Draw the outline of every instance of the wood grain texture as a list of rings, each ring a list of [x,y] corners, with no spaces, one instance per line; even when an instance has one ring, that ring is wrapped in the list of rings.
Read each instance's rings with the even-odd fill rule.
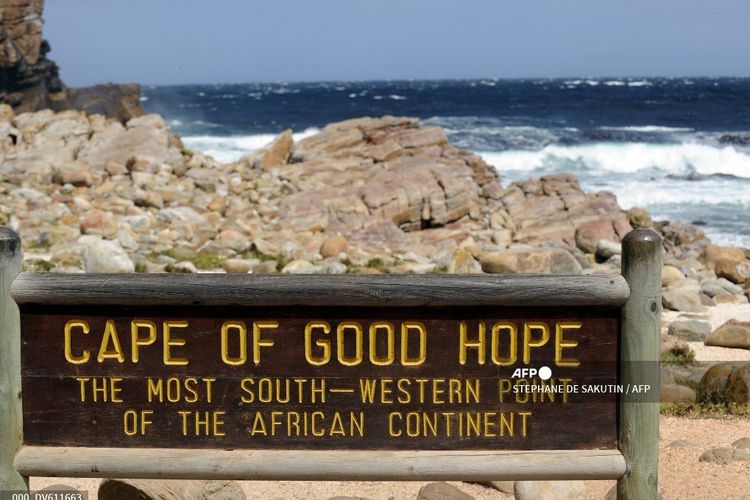
[[[618,481],[618,500],[656,500],[658,493],[659,394],[659,377],[661,306],[660,294],[662,265],[661,238],[653,230],[637,229],[629,233],[623,240],[622,272],[631,289],[630,298],[622,309],[622,328],[620,346],[621,384],[636,385],[648,384],[655,393],[620,398],[619,446],[628,464],[628,473]]]
[[[498,451],[468,452],[414,451],[269,451],[93,448],[25,447],[16,456],[15,465],[23,474],[37,476],[83,477],[126,477],[176,479],[293,480],[462,480],[467,481],[512,480],[617,479],[625,473],[625,460],[618,450]]]
[[[13,458],[22,443],[21,370],[21,347],[19,311],[9,292],[11,283],[21,270],[22,260],[22,252],[20,239],[16,233],[8,228],[0,227],[0,490],[28,490],[27,479],[21,476],[12,466]]]
[[[473,305],[525,306],[621,306],[629,297],[629,288],[622,276],[606,275],[574,276],[544,275],[384,275],[374,276],[344,275],[253,275],[219,274],[78,274],[23,273],[11,284],[12,295],[19,304],[156,305],[267,306],[325,305],[339,306],[382,306],[391,305],[416,306]]]

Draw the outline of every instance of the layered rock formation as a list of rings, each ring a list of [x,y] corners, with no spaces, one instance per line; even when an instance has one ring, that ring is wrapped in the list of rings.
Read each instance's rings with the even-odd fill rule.
[[[46,56],[50,50],[50,44],[43,38],[42,29],[43,25],[42,14],[45,0],[0,0],[0,103],[9,104],[19,112],[39,110],[49,108],[57,111],[75,109],[104,114],[122,121],[141,115],[143,111],[139,104],[139,87],[134,84],[122,86],[109,84],[82,89],[68,89],[60,79],[58,66]]]
[[[557,174],[502,186],[495,170],[476,155],[451,147],[442,129],[422,126],[416,119],[391,117],[356,119],[330,125],[316,135],[295,143],[287,130],[270,144],[237,162],[222,165],[196,151],[187,150],[155,114],[129,120],[126,124],[75,111],[14,114],[9,107],[0,107],[0,223],[19,228],[26,248],[27,268],[72,271],[115,270],[171,271],[226,270],[233,272],[490,272],[494,273],[527,272],[581,273],[619,271],[620,238],[634,226],[653,226],[664,236],[666,260],[664,287],[668,306],[704,307],[703,303],[746,300],[747,282],[730,283],[744,278],[748,262],[742,250],[714,248],[699,230],[680,223],[653,223],[645,210],[622,211],[611,192],[586,194],[572,175]]]

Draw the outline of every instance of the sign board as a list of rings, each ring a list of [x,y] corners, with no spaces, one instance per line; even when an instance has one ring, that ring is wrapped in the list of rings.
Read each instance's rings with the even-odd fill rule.
[[[473,480],[618,479],[618,498],[655,498],[657,493],[661,241],[653,231],[636,229],[623,240],[622,276],[445,275],[353,276],[130,274],[120,275],[21,273],[21,241],[15,232],[0,227],[0,367],[0,422],[0,488],[26,488],[28,476],[200,479],[353,480]]]
[[[53,306],[23,305],[21,313],[24,443],[36,446],[60,446],[249,449],[520,450],[543,449],[597,449],[617,447],[617,392],[596,389],[617,384],[619,310],[611,308],[507,307],[161,307]]]

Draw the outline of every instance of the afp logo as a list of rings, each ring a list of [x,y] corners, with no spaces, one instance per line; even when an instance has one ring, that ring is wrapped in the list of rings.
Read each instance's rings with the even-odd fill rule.
[[[538,369],[532,367],[516,368],[512,374],[512,378],[532,378],[538,376],[542,380],[547,380],[551,378],[552,374],[551,369],[547,366],[543,366]]]

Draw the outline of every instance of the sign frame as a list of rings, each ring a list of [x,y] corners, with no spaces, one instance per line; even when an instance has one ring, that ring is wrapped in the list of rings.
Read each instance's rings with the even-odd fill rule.
[[[658,373],[661,303],[660,298],[661,240],[655,232],[641,228],[630,232],[623,240],[622,275],[561,276],[557,275],[295,275],[83,274],[21,273],[22,251],[19,236],[10,229],[0,228],[0,455],[0,489],[26,489],[28,476],[203,479],[336,480],[517,480],[618,479],[618,498],[656,498],[657,486],[659,404],[658,387],[654,387],[648,402],[619,397],[618,450],[479,450],[453,451],[421,450],[239,450],[144,448],[105,448],[24,446],[22,436],[21,365],[19,304],[137,306],[289,306],[425,307],[446,306],[563,307],[604,307],[620,309],[620,384],[653,384],[654,375],[642,369],[643,362],[652,363]]]

